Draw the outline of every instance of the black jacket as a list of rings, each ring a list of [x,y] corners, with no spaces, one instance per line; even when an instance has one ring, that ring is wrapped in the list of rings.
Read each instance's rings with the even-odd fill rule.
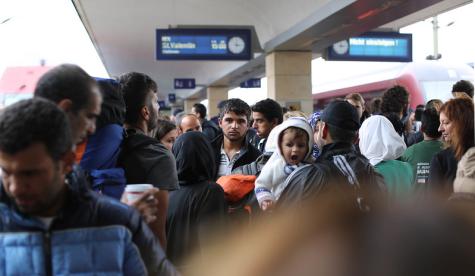
[[[259,145],[259,143],[261,139],[257,134],[257,132],[255,129],[251,128],[250,127],[248,131],[246,134],[246,140],[257,149],[261,151],[261,153],[263,153],[265,148],[265,140],[264,145],[260,150]],[[268,138],[263,138],[266,139]]]
[[[203,134],[211,141],[217,137],[220,133],[220,129],[219,128],[214,122],[204,119],[201,124]]]
[[[167,260],[164,252],[160,246],[154,235],[142,219],[139,213],[134,209],[117,201],[88,190],[76,191],[68,187],[66,203],[65,204],[51,226],[51,230],[54,231],[76,228],[81,228],[100,227],[114,225],[119,225],[124,226],[131,232],[133,241],[140,251],[141,256],[150,275],[176,275],[178,274],[172,264]],[[4,217],[0,217],[0,231],[7,232],[44,231],[41,229],[33,228],[23,225],[15,225]],[[0,191],[0,202],[6,205],[17,213],[18,216],[28,218],[32,217],[20,213],[16,208],[14,203],[8,198],[1,184]]]
[[[183,265],[183,258],[195,249],[201,249],[205,243],[204,238],[209,235],[215,223],[223,225],[227,208],[225,201],[223,188],[212,181],[215,173],[215,168],[209,165],[214,163],[214,158],[211,146],[207,139],[202,133],[196,132],[189,132],[179,136],[173,147],[173,152],[176,158],[177,167],[180,189],[170,193],[169,206],[167,216],[167,256],[178,266]]]
[[[261,155],[260,151],[253,146],[245,139],[244,144],[240,151],[239,155],[237,159],[233,165],[232,170],[236,169],[236,168],[250,163],[254,161]],[[214,179],[217,179],[217,175],[220,163],[221,153],[221,148],[223,144],[223,133],[213,140],[211,144],[214,152],[215,164],[216,171],[215,174]]]
[[[351,144],[341,143],[333,143],[323,147],[320,155],[315,164],[303,167],[293,172],[287,179],[288,185],[281,195],[278,202],[279,206],[293,205],[308,198],[316,196],[324,192],[329,190],[347,195],[355,195],[358,204],[362,204],[361,200],[365,200],[369,206],[376,205],[373,201],[383,200],[386,193],[386,188],[383,177],[379,173],[375,172],[373,167],[364,156],[356,152],[354,148]],[[361,205],[360,208],[365,207]]]
[[[441,151],[434,156],[431,161],[428,182],[428,186],[431,191],[437,192],[441,192],[445,195],[449,196],[453,191],[453,184],[454,180],[455,180],[458,162],[456,158],[455,159],[455,154],[451,147]]]
[[[124,168],[127,184],[151,184],[160,189],[165,190],[173,190],[178,188],[178,182],[174,157],[171,152],[167,149],[156,139],[148,136],[139,130],[135,129],[127,129],[125,138],[123,142],[122,149],[118,161],[118,166]]]
[[[313,199],[323,194],[330,187],[333,182],[337,184],[344,182],[345,180],[333,167],[323,163],[317,163],[315,164],[310,164],[299,167],[290,174],[286,180],[288,184],[280,196],[277,202],[276,208],[279,209],[296,206],[310,199]]]
[[[424,137],[422,131],[418,131],[418,132],[408,134],[405,138],[406,146],[409,147],[424,140]]]
[[[262,169],[270,158],[272,156],[273,152],[266,152],[262,154],[256,159],[256,160],[248,164],[233,169],[232,174],[253,175],[258,176],[262,170]]]

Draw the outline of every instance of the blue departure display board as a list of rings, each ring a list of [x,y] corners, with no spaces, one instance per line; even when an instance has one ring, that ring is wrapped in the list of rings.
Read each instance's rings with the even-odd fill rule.
[[[249,60],[251,57],[251,35],[250,30],[242,29],[156,29],[156,56],[157,60]]]
[[[372,32],[338,42],[329,47],[328,50],[327,60],[361,61],[384,61],[407,62],[412,62],[412,34],[405,34],[389,32]]]

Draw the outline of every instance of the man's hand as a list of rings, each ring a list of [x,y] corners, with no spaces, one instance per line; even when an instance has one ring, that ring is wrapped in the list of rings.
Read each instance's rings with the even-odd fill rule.
[[[158,207],[158,201],[156,198],[157,193],[159,192],[159,188],[153,188],[148,190],[141,195],[140,198],[132,202],[128,202],[126,192],[124,192],[121,198],[121,202],[133,207],[138,210],[143,217],[147,224],[153,222],[157,219],[158,210],[157,205]]]

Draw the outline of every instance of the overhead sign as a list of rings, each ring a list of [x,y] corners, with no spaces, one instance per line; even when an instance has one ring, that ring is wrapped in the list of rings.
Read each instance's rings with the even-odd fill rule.
[[[158,101],[159,107],[161,109],[162,109],[166,107],[166,105],[165,101]]]
[[[159,60],[250,60],[251,56],[251,33],[249,29],[156,29],[156,58]]]
[[[257,78],[253,78],[241,83],[240,82],[240,87],[243,88],[260,88],[261,86],[261,80]]]
[[[352,37],[346,40],[341,41],[334,44],[328,48],[327,56],[327,60],[354,61],[384,61],[407,62],[412,62],[412,34],[405,34],[390,32],[371,32],[356,37]]]
[[[168,99],[170,103],[175,103],[176,101],[176,95],[174,93],[170,93],[169,95],[168,93]]]
[[[174,89],[193,89],[196,87],[195,83],[195,79],[189,78],[185,79],[174,79]]]

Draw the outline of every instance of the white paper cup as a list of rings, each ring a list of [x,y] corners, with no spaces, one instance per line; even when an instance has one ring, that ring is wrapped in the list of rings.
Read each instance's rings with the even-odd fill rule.
[[[129,204],[139,199],[144,192],[153,188],[153,185],[149,184],[130,184],[126,186],[125,190],[127,198],[127,200]]]

